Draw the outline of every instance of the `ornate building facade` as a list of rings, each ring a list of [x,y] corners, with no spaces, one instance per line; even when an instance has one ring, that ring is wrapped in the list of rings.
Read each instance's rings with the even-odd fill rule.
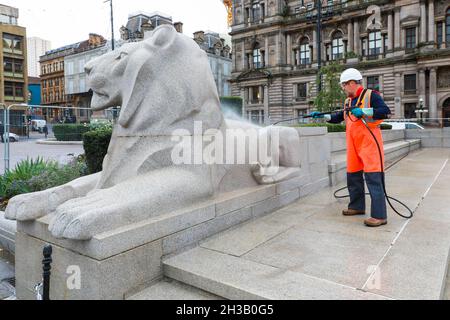
[[[0,60],[3,65],[0,75],[0,102],[8,106],[13,105],[10,115],[10,126],[11,131],[19,134],[23,133],[24,118],[26,107],[19,105],[26,103],[28,99],[27,55],[26,36],[26,28],[22,27],[18,25],[19,9],[3,5],[0,5],[0,35],[1,39],[0,48]],[[0,108],[0,122],[3,122],[3,108]]]
[[[41,80],[42,90],[41,105],[48,106],[61,107],[61,109],[56,108],[44,109],[43,114],[46,119],[53,122],[61,121],[65,117],[71,116],[76,116],[71,109],[64,110],[63,108],[71,108],[76,107],[76,98],[72,93],[73,88],[67,88],[68,92],[66,91],[65,70],[65,58],[72,55],[99,47],[104,46],[106,41],[102,36],[95,34],[90,34],[88,40],[62,47],[46,52],[46,54],[40,57]],[[70,69],[68,73],[74,73]],[[74,68],[73,65],[68,67]]]
[[[320,45],[323,66],[335,61],[359,69],[363,72],[365,86],[380,91],[392,111],[394,118],[416,118],[419,106],[429,111],[425,114],[429,119],[450,118],[450,1],[446,0],[354,0],[322,1],[321,40],[319,45],[317,30],[318,17],[315,0],[233,0],[232,44],[233,50],[232,95],[243,97],[245,116],[254,121],[268,124],[283,119],[295,117],[308,113],[314,108],[313,101],[316,94],[316,84],[318,65],[317,51]],[[450,125],[449,121],[433,120],[441,125]]]

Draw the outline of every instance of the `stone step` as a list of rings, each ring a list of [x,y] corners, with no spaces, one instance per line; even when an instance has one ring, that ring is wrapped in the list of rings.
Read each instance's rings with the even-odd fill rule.
[[[357,300],[376,299],[387,299],[383,296],[366,292],[325,280],[317,278],[300,273],[282,269],[221,253],[203,248],[198,247],[163,261],[164,274],[168,277],[230,300],[259,300],[263,299],[276,300],[310,300],[323,299],[328,300],[353,299]]]
[[[202,290],[177,281],[169,279],[163,279],[155,284],[126,299],[129,300],[223,300],[223,298],[209,293]]]

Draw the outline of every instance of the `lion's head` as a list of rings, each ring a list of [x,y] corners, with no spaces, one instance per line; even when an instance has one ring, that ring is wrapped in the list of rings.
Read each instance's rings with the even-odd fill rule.
[[[143,41],[136,43],[129,43],[86,64],[85,68],[88,75],[88,83],[93,92],[91,107],[96,111],[111,107],[122,106],[119,121],[123,133],[144,134],[160,134],[164,131],[181,128],[189,129],[194,121],[204,121],[204,129],[220,127],[223,123],[217,91],[206,54],[193,40],[179,33],[171,25],[164,25],[157,28]]]

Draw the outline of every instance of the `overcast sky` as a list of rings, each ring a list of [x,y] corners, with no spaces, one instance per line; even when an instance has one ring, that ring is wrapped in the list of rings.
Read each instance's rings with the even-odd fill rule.
[[[27,28],[27,37],[35,36],[52,41],[52,49],[87,39],[89,33],[97,33],[111,39],[110,14],[110,5],[101,0],[0,0],[0,3],[19,8],[19,25]],[[184,33],[191,36],[193,32],[201,30],[211,30],[225,35],[228,31],[226,10],[221,0],[113,0],[114,8],[114,27],[116,40],[120,37],[119,28],[127,22],[128,14],[138,11],[152,12],[159,11],[172,16],[174,22],[180,21],[184,23]]]

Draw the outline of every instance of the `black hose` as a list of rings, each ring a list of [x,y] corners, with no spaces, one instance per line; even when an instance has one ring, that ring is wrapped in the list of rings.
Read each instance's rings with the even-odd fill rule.
[[[401,217],[407,219],[411,219],[414,214],[412,210],[405,204],[399,200],[395,198],[391,197],[387,194],[385,182],[385,172],[381,148],[378,141],[370,128],[364,120],[360,119],[364,124],[376,142],[379,154],[382,173],[382,185],[386,200],[391,208],[396,213]],[[409,211],[410,215],[408,216],[402,214],[398,211],[396,209],[391,202],[391,200],[395,201],[404,207]],[[334,192],[334,197],[337,199],[341,199],[350,197],[350,195],[342,196],[338,196],[337,193],[342,191],[348,188],[348,186],[346,186]],[[392,167],[406,157],[409,153],[408,150],[408,154],[403,157],[392,164],[386,170]],[[366,195],[370,195],[370,193],[366,193]]]

